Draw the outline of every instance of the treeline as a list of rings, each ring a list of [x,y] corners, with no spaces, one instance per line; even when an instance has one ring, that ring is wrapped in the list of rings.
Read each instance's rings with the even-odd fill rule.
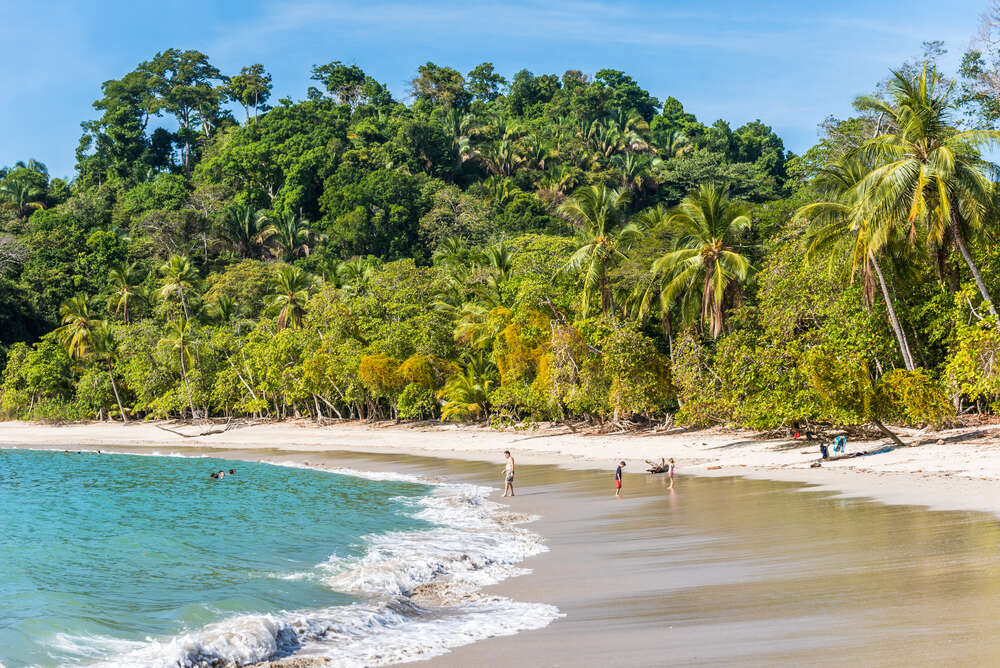
[[[825,122],[822,141],[803,156],[793,155],[764,123],[703,125],[675,99],[657,100],[623,71],[502,77],[486,62],[466,74],[431,63],[419,67],[407,105],[358,67],[337,62],[316,66],[305,100],[271,100],[271,78],[259,63],[226,77],[202,53],[170,49],[103,87],[96,120],[85,123],[74,181],[53,180],[35,160],[5,169],[0,180],[0,341],[4,355],[0,408],[8,417],[70,419],[226,415],[321,418],[486,420],[503,425],[581,418],[620,425],[651,420],[773,428],[811,422],[940,424],[970,406],[989,412],[1000,391],[992,356],[1000,343],[991,290],[1000,274],[992,233],[997,229],[995,185],[979,149],[997,140],[987,94],[975,86],[997,68],[971,51],[956,82],[931,67],[905,65],[877,95],[858,99],[856,117]]]

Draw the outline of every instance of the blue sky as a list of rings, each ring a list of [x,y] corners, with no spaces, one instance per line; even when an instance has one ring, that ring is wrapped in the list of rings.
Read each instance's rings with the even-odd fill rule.
[[[158,51],[170,47],[202,50],[227,74],[261,61],[274,77],[274,97],[304,98],[311,66],[336,60],[357,64],[403,98],[418,65],[429,60],[464,72],[487,60],[508,77],[519,69],[560,74],[570,68],[592,73],[604,67],[627,71],[657,98],[676,97],[704,123],[723,117],[734,126],[758,118],[775,128],[790,149],[801,152],[816,142],[816,125],[829,114],[847,115],[854,95],[869,91],[891,68],[919,53],[923,40],[944,40],[949,51],[942,64],[953,69],[975,33],[987,0],[849,2],[703,2],[511,1],[505,2],[389,0],[319,1],[105,0],[99,3],[0,0],[6,27],[0,69],[0,166],[33,157],[48,164],[53,175],[72,176],[80,122],[96,116],[91,106],[105,80],[119,77]]]

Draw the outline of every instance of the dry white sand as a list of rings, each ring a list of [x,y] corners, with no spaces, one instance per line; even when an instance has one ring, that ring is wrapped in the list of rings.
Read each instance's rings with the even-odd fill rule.
[[[164,452],[206,448],[263,448],[303,452],[344,451],[375,453],[397,453],[502,462],[502,452],[509,448],[523,464],[554,464],[570,468],[612,468],[619,459],[627,460],[630,473],[644,470],[646,459],[675,458],[678,475],[735,475],[810,483],[851,496],[871,498],[888,503],[923,505],[936,509],[985,511],[1000,514],[1000,425],[923,434],[903,430],[904,441],[923,444],[886,453],[823,463],[821,468],[810,467],[819,460],[818,442],[801,439],[757,440],[752,433],[718,429],[629,434],[586,435],[559,428],[524,431],[498,431],[476,427],[428,424],[389,426],[350,422],[319,427],[305,420],[238,426],[221,433],[185,438],[160,427],[165,427],[191,436],[218,427],[164,423],[95,423],[60,425],[0,421],[0,447],[114,448],[131,446],[156,447]],[[878,449],[878,442],[849,442],[847,452]]]

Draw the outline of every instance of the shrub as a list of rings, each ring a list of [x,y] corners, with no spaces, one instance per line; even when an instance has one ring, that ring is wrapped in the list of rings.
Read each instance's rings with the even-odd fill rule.
[[[397,402],[398,416],[403,419],[424,419],[433,417],[437,409],[437,404],[431,391],[424,386],[411,382],[403,390]]]
[[[882,376],[876,388],[875,405],[875,412],[887,421],[916,425],[928,424],[938,428],[953,411],[945,392],[925,369],[910,371],[895,369]]]

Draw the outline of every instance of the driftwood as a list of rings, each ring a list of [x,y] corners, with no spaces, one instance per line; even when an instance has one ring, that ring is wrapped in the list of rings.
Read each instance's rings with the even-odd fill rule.
[[[664,458],[661,458],[659,463],[648,460],[644,461],[651,467],[647,469],[648,472],[656,474],[661,473],[668,473],[670,465]]]
[[[185,438],[191,438],[212,435],[226,432],[233,426],[231,416],[224,427],[220,429],[212,429],[196,434],[185,434],[179,431],[165,427],[161,425],[154,425],[160,429],[172,433]]]

